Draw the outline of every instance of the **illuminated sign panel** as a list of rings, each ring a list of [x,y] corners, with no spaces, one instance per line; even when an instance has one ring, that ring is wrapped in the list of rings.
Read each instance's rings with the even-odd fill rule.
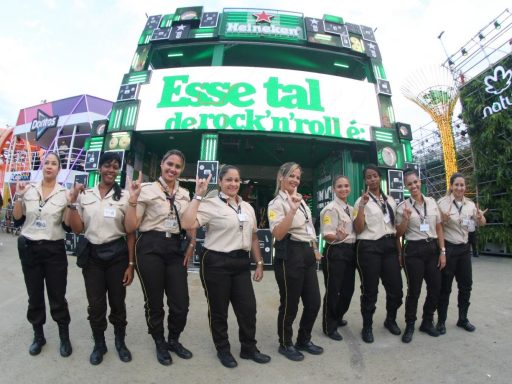
[[[292,40],[299,41],[305,39],[303,17],[299,14],[289,12],[270,10],[255,10],[227,10],[223,13],[221,33],[220,34],[227,38],[264,38]]]
[[[136,127],[137,131],[154,130],[233,130],[289,133],[364,140],[370,140],[370,126],[380,126],[380,120],[374,84],[339,77],[299,71],[264,68],[238,67],[188,67],[153,71],[151,82],[141,86],[139,95],[140,105]]]

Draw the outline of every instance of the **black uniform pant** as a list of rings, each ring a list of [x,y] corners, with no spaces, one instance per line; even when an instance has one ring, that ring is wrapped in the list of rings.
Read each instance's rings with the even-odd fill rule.
[[[324,333],[329,334],[336,330],[338,325],[338,320],[342,318],[348,309],[354,292],[356,259],[355,261],[355,248],[354,244],[343,244],[327,245],[324,251],[322,262],[322,268],[324,276],[325,292],[323,300],[323,315],[322,328]]]
[[[121,255],[109,261],[105,261],[96,257],[93,249],[91,255],[88,259],[87,264],[82,271],[84,279],[88,302],[88,318],[92,330],[103,332],[107,329],[107,321],[106,317],[107,309],[107,295],[110,308],[109,322],[116,328],[123,328],[127,326],[126,315],[126,307],[125,303],[126,289],[123,285],[123,280],[124,274],[128,266],[128,254]]]
[[[252,353],[256,351],[256,342],[255,338],[256,328],[256,301],[251,279],[249,252],[245,251],[236,251],[225,253],[205,249],[201,257],[200,276],[208,304],[208,316],[214,344],[218,352],[230,352],[230,346],[228,338],[228,307],[231,302],[239,327],[239,340],[241,344],[241,351],[245,353]]]
[[[477,255],[478,253],[477,240],[477,236],[476,229],[475,231],[469,232],[468,233],[468,242],[471,247],[471,251],[473,255]]]
[[[416,320],[417,308],[423,280],[425,280],[427,288],[427,293],[423,309],[423,320],[432,322],[434,313],[438,304],[441,286],[441,272],[438,267],[439,257],[439,250],[436,238],[431,240],[409,241],[404,248],[404,263],[408,287],[405,305],[405,319],[406,323],[414,323]]]
[[[70,323],[70,317],[67,301],[65,297],[67,284],[67,269],[68,263],[65,248],[64,240],[50,241],[43,240],[39,241],[31,241],[26,239],[26,248],[20,252],[21,263],[28,295],[28,303],[27,320],[35,327],[40,327],[46,322],[46,315],[44,289],[45,283],[49,302],[51,318],[60,325],[66,325]]]
[[[472,269],[470,249],[469,244],[455,244],[445,241],[447,262],[445,267],[442,271],[442,276],[441,291],[438,308],[438,320],[444,322],[447,317],[447,312],[453,279],[456,279],[458,287],[458,309],[467,312],[470,304],[470,297],[472,286]]]
[[[316,269],[317,265],[313,250],[308,243],[288,240],[284,258],[277,253],[274,266],[275,276],[279,288],[280,296],[280,303],[277,322],[278,328],[279,343],[282,345],[292,345],[293,330],[292,326],[297,314],[300,299],[302,299],[304,309],[300,320],[297,341],[299,343],[305,343],[310,341],[312,329],[320,308],[320,292]]]
[[[386,303],[387,319],[395,319],[398,308],[401,306],[403,294],[402,287],[402,281],[395,236],[388,235],[376,240],[359,240],[357,244],[357,264],[361,282],[361,311],[363,319],[363,327],[370,327],[373,322],[372,318],[375,311],[378,293],[379,277],[386,291]]]
[[[148,327],[148,332],[154,336],[164,335],[164,327],[163,323],[165,316],[163,300],[165,292],[167,299],[167,304],[169,308],[168,321],[169,338],[177,340],[185,327],[189,308],[189,298],[187,276],[187,269],[183,264],[184,255],[180,250],[180,240],[178,235],[166,237],[165,232],[149,231],[140,234],[136,244],[136,268],[142,287],[145,303],[145,314]]]

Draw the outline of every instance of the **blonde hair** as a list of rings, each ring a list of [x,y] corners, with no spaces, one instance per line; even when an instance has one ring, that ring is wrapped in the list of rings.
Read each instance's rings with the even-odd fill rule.
[[[286,163],[285,163],[279,168],[276,179],[276,184],[275,195],[279,194],[281,180],[285,178],[290,176],[296,169],[299,169],[302,174],[302,169],[300,165],[298,163],[292,162],[288,162]]]

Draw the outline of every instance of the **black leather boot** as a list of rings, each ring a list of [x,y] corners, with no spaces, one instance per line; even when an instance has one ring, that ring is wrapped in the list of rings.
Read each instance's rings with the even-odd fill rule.
[[[41,352],[42,348],[46,343],[45,336],[44,338],[43,326],[35,326],[33,327],[34,331],[34,338],[32,343],[29,348],[29,354],[33,356],[37,355]]]
[[[467,308],[459,308],[459,318],[456,325],[464,329],[469,332],[474,332],[476,328],[475,326],[471,324],[467,318],[467,314],[468,310]]]
[[[405,330],[402,336],[402,342],[406,343],[410,343],[412,340],[415,328],[414,330],[414,327],[415,323],[413,322],[408,322],[407,321]]]
[[[60,344],[60,355],[63,357],[67,357],[71,355],[72,353],[72,346],[70,342],[69,335],[69,325],[67,324],[59,324],[58,326],[59,330]]]
[[[433,337],[438,337],[440,334],[439,329],[438,329],[433,325],[433,321],[424,319],[421,324],[419,330]]]
[[[172,364],[172,359],[170,354],[169,353],[168,349],[168,345],[163,335],[164,334],[153,334],[153,337],[155,342],[157,359],[160,364],[167,366],[171,364]]]
[[[174,339],[169,337],[168,342],[168,349],[173,352],[177,354],[180,358],[185,359],[189,359],[193,357],[193,355],[191,351],[186,348],[180,343],[178,339]]]
[[[124,362],[129,362],[133,359],[131,353],[127,347],[125,343],[125,327],[115,327],[114,334],[115,332],[115,346],[117,350],[120,360]]]
[[[94,346],[93,351],[90,356],[90,362],[92,365],[96,365],[100,364],[103,360],[103,355],[107,352],[107,348],[103,331],[93,330]]]

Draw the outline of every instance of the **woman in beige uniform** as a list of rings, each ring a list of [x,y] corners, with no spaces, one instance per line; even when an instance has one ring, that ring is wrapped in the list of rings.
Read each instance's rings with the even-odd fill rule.
[[[441,216],[436,201],[432,198],[424,196],[421,192],[421,182],[415,170],[405,170],[404,175],[404,184],[411,194],[410,198],[403,201],[397,208],[397,237],[404,237],[406,242],[403,249],[402,262],[406,273],[408,288],[405,304],[405,316],[406,328],[402,337],[404,344],[412,341],[419,297],[424,279],[427,287],[427,293],[423,309],[422,321],[419,330],[435,337],[440,336],[433,323],[434,312],[437,308],[441,286],[441,271],[446,263],[444,236],[441,221]]]
[[[346,176],[340,175],[334,178],[332,187],[335,195],[333,201],[326,205],[320,213],[321,233],[327,243],[325,247],[322,262],[322,267],[326,289],[323,301],[323,319],[322,324],[323,332],[333,340],[342,340],[342,336],[337,330],[338,325],[343,321],[343,317],[349,307],[354,290],[356,265],[355,258],[355,245],[356,237],[353,227],[352,207],[346,202],[351,191],[350,181]]]
[[[386,318],[384,325],[393,335],[400,335],[401,331],[396,322],[397,309],[401,306],[403,294],[402,289],[402,282],[396,238],[395,219],[396,202],[393,198],[385,195],[381,188],[381,179],[380,172],[377,166],[370,164],[363,169],[363,176],[368,190],[355,202],[356,219],[353,221],[358,240],[356,248],[358,270],[361,278],[361,311],[363,319],[362,340],[371,344],[374,340],[372,328],[373,320],[378,294],[379,279],[381,279],[386,291]]]
[[[469,199],[464,196],[466,188],[465,180],[462,174],[456,173],[450,177],[450,194],[440,199],[438,203],[442,218],[446,249],[446,266],[442,272],[441,291],[438,308],[438,319],[437,328],[440,334],[445,334],[447,313],[453,278],[456,277],[458,288],[458,301],[459,317],[456,325],[470,332],[475,331],[475,326],[470,323],[467,316],[472,285],[472,269],[470,249],[468,241],[468,232],[475,227],[475,221],[480,226],[487,224],[484,215],[487,210],[482,211]]]
[[[94,349],[90,356],[90,363],[94,365],[100,364],[107,350],[104,333],[107,327],[107,296],[110,307],[109,319],[114,327],[115,344],[120,360],[124,362],[131,362],[131,354],[125,344],[126,318],[126,307],[125,302],[126,288],[133,281],[135,234],[131,233],[127,234],[124,227],[124,219],[128,204],[129,193],[122,190],[115,180],[119,173],[121,162],[119,155],[114,152],[104,152],[99,160],[99,169],[101,180],[96,187],[84,191],[84,185],[76,184],[70,194],[70,207],[65,221],[77,235],[85,229],[85,237],[89,243],[88,256],[82,271],[85,283],[88,302],[88,317],[93,334],[94,342]]]
[[[72,354],[72,348],[69,338],[69,330],[70,316],[65,296],[67,283],[67,268],[68,264],[64,241],[65,233],[62,225],[66,208],[68,202],[66,189],[57,183],[57,178],[60,168],[60,158],[54,153],[48,153],[44,160],[42,181],[35,184],[17,183],[13,213],[14,219],[19,220],[25,215],[25,219],[18,242],[18,248],[29,299],[27,318],[34,328],[34,340],[28,351],[32,355],[38,355],[46,342],[43,329],[46,318],[44,291],[45,283],[50,307],[50,312],[53,319],[58,324],[60,340],[60,353],[64,358]]]
[[[317,272],[317,263],[321,258],[317,245],[316,235],[311,212],[309,208],[297,191],[300,184],[302,171],[299,164],[291,162],[282,165],[277,173],[275,197],[268,205],[268,216],[270,228],[275,239],[274,246],[275,250],[274,263],[275,277],[279,287],[280,303],[277,320],[279,343],[279,353],[293,361],[300,361],[304,359],[303,351],[316,355],[323,353],[323,348],[314,344],[311,340],[311,332],[320,308],[320,293]],[[299,329],[296,343],[292,343],[293,331],[292,326],[297,314],[299,302],[302,298],[304,308],[299,325]]]
[[[260,252],[255,213],[251,205],[243,201],[238,194],[241,182],[239,169],[230,165],[224,165],[219,172],[219,192],[210,194],[204,198],[210,178],[197,180],[194,198],[183,216],[184,228],[195,228],[206,226],[205,240],[204,245],[205,249],[200,259],[200,275],[208,304],[208,314],[212,336],[220,362],[226,367],[233,368],[238,365],[231,353],[227,325],[229,303],[231,302],[239,325],[239,338],[241,345],[240,358],[249,359],[262,364],[270,361],[270,357],[260,352],[256,346],[256,301],[250,277],[250,253],[256,265],[254,280],[259,282],[263,277],[263,260]]]
[[[125,216],[125,228],[128,233],[140,229],[136,245],[136,270],[140,279],[145,301],[145,312],[148,331],[155,340],[157,359],[162,365],[171,365],[172,359],[168,350],[176,353],[180,358],[190,359],[193,354],[178,341],[186,323],[189,306],[189,298],[187,276],[188,259],[192,256],[195,243],[194,233],[189,233],[191,240],[186,249],[182,249],[181,223],[180,218],[190,201],[189,192],[179,185],[178,178],[185,168],[185,157],[181,151],[174,149],[168,151],[163,157],[160,165],[162,174],[156,182],[140,184],[142,174],[136,182],[128,182],[128,188],[130,193],[129,206]],[[169,308],[168,321],[168,342],[164,336],[164,321],[165,313],[163,305],[164,292],[167,297],[167,304]]]

